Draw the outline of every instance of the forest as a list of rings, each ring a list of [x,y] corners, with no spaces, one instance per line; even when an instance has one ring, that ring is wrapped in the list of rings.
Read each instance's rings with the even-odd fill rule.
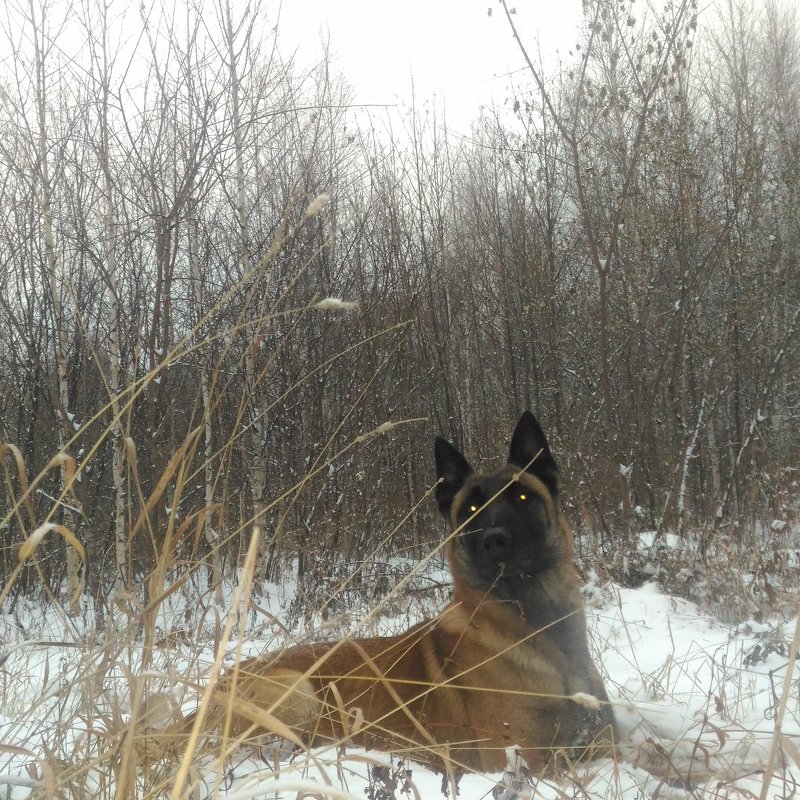
[[[556,58],[528,36],[508,0],[489,0],[486,25],[503,26],[521,67],[505,76],[504,100],[478,108],[468,128],[453,127],[437,97],[363,106],[337,67],[335,40],[313,65],[282,47],[279,1],[8,0],[0,17],[0,792],[8,800],[252,800],[256,798],[558,800],[791,798],[800,780],[800,505],[800,29],[796,8],[782,1],[586,0],[572,48]],[[475,669],[525,656],[523,687],[476,685],[474,691],[581,711],[565,757],[551,737],[544,746],[563,768],[557,776],[527,768],[500,715],[492,722],[506,771],[482,773],[450,759],[452,738],[392,694],[389,713],[441,733],[420,751],[373,747],[362,708],[337,690],[354,671],[319,677],[343,733],[320,747],[280,718],[281,701],[245,702],[235,690],[250,661],[311,651],[315,669],[331,668],[307,643],[385,648],[362,661],[374,686],[389,686],[387,635],[402,649],[412,625],[433,641],[442,610],[463,607],[441,551],[462,534],[437,512],[433,437],[441,435],[485,474],[505,464],[511,430],[526,409],[536,413],[556,461],[521,488],[533,494],[565,567],[538,595],[543,545],[515,577],[526,594],[476,603],[528,625],[524,638],[468,620],[456,642],[473,641]],[[570,763],[586,721],[602,713],[617,739],[594,758]],[[420,709],[431,692],[470,689],[437,675],[394,682],[419,688]],[[268,735],[247,741],[229,726],[243,707]],[[578,662],[598,672],[587,692],[566,682]],[[220,730],[199,731],[221,693],[227,706]],[[487,747],[486,722],[468,728],[470,744]],[[579,630],[580,649],[565,647],[555,628]],[[537,630],[534,598],[553,613]],[[537,672],[543,640],[557,643]],[[552,596],[567,591],[569,612]],[[556,736],[561,713],[546,718]]]
[[[699,565],[714,551],[765,575],[796,528],[800,423],[800,37],[795,10],[779,4],[722,3],[698,16],[697,0],[671,0],[661,9],[633,0],[587,0],[573,50],[551,69],[536,61],[532,42],[517,41],[526,70],[509,80],[507,103],[477,113],[469,132],[450,130],[434,101],[379,110],[358,108],[328,58],[306,71],[281,56],[267,7],[236,8],[232,0],[121,11],[113,2],[8,6],[0,81],[0,438],[4,476],[0,497],[2,601],[43,596],[69,601],[73,612],[91,597],[99,623],[112,596],[143,591],[154,565],[209,565],[215,586],[240,566],[253,529],[261,533],[256,574],[332,581],[348,564],[391,554],[420,555],[443,534],[432,503],[434,435],[441,434],[486,463],[503,456],[511,423],[528,407],[542,420],[561,469],[564,507],[576,531],[581,562],[631,585],[638,580],[635,543],[642,530],[693,538]],[[514,11],[501,1],[496,9],[515,37]]]

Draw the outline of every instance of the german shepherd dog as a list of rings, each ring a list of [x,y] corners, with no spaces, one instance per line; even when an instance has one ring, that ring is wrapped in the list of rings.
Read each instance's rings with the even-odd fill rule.
[[[583,604],[573,558],[570,530],[558,507],[558,469],[536,417],[526,411],[513,432],[507,465],[490,473],[475,473],[458,449],[440,437],[435,442],[437,506],[453,528],[445,548],[454,584],[452,600],[439,615],[397,636],[353,639],[292,647],[276,655],[243,661],[220,681],[214,707],[203,727],[227,717],[227,731],[238,736],[272,727],[265,719],[277,719],[309,744],[346,739],[403,754],[431,766],[500,772],[507,764],[506,747],[518,745],[532,772],[545,769],[561,758],[579,758],[587,754],[607,754],[614,737],[614,719],[601,678],[589,654]]]

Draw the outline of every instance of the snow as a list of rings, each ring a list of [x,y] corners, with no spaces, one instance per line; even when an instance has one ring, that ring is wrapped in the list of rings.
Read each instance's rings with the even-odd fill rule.
[[[602,583],[594,575],[586,591],[591,642],[615,710],[621,735],[618,757],[577,766],[564,776],[529,783],[511,748],[506,775],[463,775],[458,782],[459,800],[545,798],[631,798],[745,797],[760,794],[775,725],[795,622],[777,619],[725,626],[688,601],[665,594],[654,581],[634,589]],[[33,798],[46,785],[50,771],[81,757],[83,794],[70,796],[113,797],[114,779],[109,761],[97,757],[104,743],[96,731],[124,724],[131,711],[130,697],[142,675],[141,649],[130,639],[124,602],[110,611],[106,631],[93,632],[89,604],[79,619],[22,599],[0,611],[0,794],[10,800]],[[350,746],[317,748],[308,756],[289,756],[275,746],[239,752],[221,770],[212,755],[203,756],[191,774],[196,797],[245,798],[311,796],[329,798],[444,798],[447,780],[416,764]],[[165,599],[156,624],[156,653],[145,674],[173,676],[172,687],[185,685],[176,676],[189,676],[189,683],[211,664],[225,611],[212,606],[205,582],[195,578]],[[256,654],[311,635],[327,637],[351,626],[353,618],[308,619],[292,610],[298,587],[257,581],[243,641],[231,643],[226,662],[241,644],[243,655]],[[800,671],[797,667],[782,727],[787,761],[778,763],[768,797],[788,797],[792,780],[800,779],[800,765],[790,757],[800,746]],[[395,633],[441,605],[444,597],[429,592],[425,601],[400,598],[387,607],[393,610],[363,632]],[[420,598],[420,586],[436,586],[446,576],[440,561],[421,574],[408,597]],[[669,762],[694,778],[694,792],[662,779]],[[224,609],[232,609],[234,587],[226,586]],[[177,703],[191,703],[190,694],[169,696]],[[371,608],[366,604],[356,612],[365,619]],[[654,543],[644,534],[642,546]]]

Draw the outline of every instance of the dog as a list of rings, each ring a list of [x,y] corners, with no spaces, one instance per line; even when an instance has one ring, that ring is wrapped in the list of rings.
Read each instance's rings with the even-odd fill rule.
[[[347,740],[397,753],[439,768],[497,772],[507,766],[506,748],[517,745],[532,772],[545,770],[559,761],[608,754],[615,737],[615,722],[603,683],[589,652],[583,603],[573,556],[571,531],[559,508],[558,468],[535,415],[525,412],[513,431],[507,465],[487,473],[475,472],[462,454],[444,438],[434,440],[438,479],[435,494],[439,510],[449,520],[451,533],[444,547],[453,581],[452,601],[435,617],[396,636],[346,639],[331,643],[299,645],[273,655],[241,661],[220,680],[204,726],[224,724],[228,735],[291,731],[293,740],[309,745]]]

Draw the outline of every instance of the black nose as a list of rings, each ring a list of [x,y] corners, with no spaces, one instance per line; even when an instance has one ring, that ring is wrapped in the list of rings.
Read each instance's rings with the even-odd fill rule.
[[[493,527],[485,530],[482,534],[479,542],[481,551],[486,555],[498,559],[500,559],[508,555],[511,549],[512,539],[511,535],[506,529],[499,527]]]

